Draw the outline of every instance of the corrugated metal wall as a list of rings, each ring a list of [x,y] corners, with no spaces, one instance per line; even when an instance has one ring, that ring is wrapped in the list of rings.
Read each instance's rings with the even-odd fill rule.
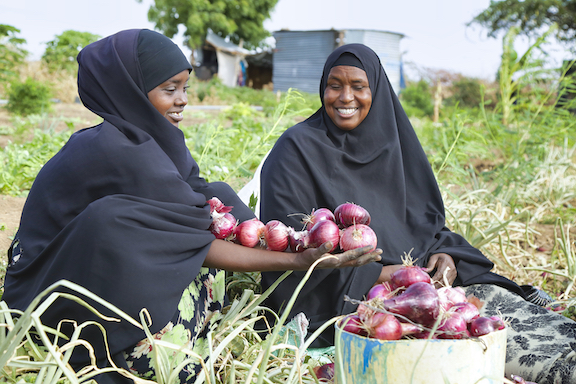
[[[290,88],[295,88],[301,91],[318,94],[320,81],[325,60],[336,47],[336,39],[338,36],[338,31],[279,31],[274,33],[274,37],[276,41],[276,45],[273,56],[273,78],[274,90],[286,91]]]
[[[370,30],[346,30],[344,43],[361,43],[373,49],[379,57],[391,84],[397,94],[400,89],[401,56],[400,49],[400,42],[402,35],[386,32]]]
[[[299,31],[278,31],[273,34],[276,41],[276,46],[273,56],[273,78],[274,90],[286,91],[290,88],[295,88],[302,91],[317,94],[325,60],[338,45],[338,39],[341,33],[344,37],[344,43],[361,43],[370,47],[378,54],[393,87],[397,94],[400,89],[400,70],[401,64],[400,41],[403,35],[389,32],[370,30],[355,30]]]

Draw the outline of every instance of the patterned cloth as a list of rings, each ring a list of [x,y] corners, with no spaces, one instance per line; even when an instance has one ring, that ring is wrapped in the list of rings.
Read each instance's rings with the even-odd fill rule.
[[[502,316],[508,324],[506,361],[505,372],[507,378],[516,375],[538,384],[571,384],[576,383],[576,322],[552,311],[526,301],[517,295],[495,285],[482,284],[470,286],[465,288],[467,295],[471,294],[477,297],[485,303],[481,311],[481,315],[489,316],[496,315]]]
[[[212,269],[203,267],[197,277],[184,291],[173,319],[159,332],[154,335],[155,339],[172,343],[189,349],[201,356],[206,360],[209,354],[209,349],[206,340],[207,333],[218,317],[213,315],[223,308],[225,297],[225,271]],[[132,373],[146,379],[155,380],[155,363],[152,352],[153,348],[149,339],[143,339],[134,348],[125,352],[125,358]],[[185,366],[179,375],[181,383],[193,382],[201,368],[200,364],[191,363]],[[188,356],[183,353],[173,352],[169,357],[170,362],[173,367],[183,362]]]

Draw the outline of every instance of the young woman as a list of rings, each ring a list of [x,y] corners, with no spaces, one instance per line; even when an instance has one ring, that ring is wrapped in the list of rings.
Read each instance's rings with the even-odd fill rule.
[[[461,236],[446,228],[443,201],[433,172],[419,141],[388,80],[378,57],[370,48],[360,44],[349,44],[338,48],[327,58],[320,84],[321,108],[306,120],[288,129],[279,139],[265,161],[261,170],[260,217],[263,221],[277,219],[295,228],[302,228],[299,213],[309,213],[314,209],[325,207],[333,210],[342,203],[353,202],[366,208],[371,215],[371,226],[377,234],[379,247],[383,250],[382,260],[356,269],[340,269],[315,271],[293,308],[293,314],[304,312],[310,319],[311,332],[333,316],[353,312],[356,307],[343,299],[344,295],[361,300],[374,284],[388,280],[401,263],[403,254],[410,254],[418,265],[427,267],[434,280],[441,281],[445,274],[450,284],[467,287],[468,291],[486,302],[485,313],[496,314],[499,310],[507,318],[513,319],[509,332],[506,371],[541,384],[557,382],[554,378],[576,378],[572,357],[576,323],[526,301],[528,287],[521,287],[509,280],[491,272],[493,265],[479,250],[473,247]],[[281,308],[301,278],[296,272],[281,283],[267,302],[274,309]],[[315,346],[325,346],[333,343],[334,331],[329,329]],[[265,288],[274,281],[279,273],[263,273],[262,281]]]
[[[62,278],[79,284],[138,320],[140,311],[145,308],[150,312],[152,333],[178,340],[204,356],[206,352],[201,341],[214,318],[209,315],[221,309],[224,302],[224,269],[235,271],[253,271],[304,270],[326,253],[329,244],[310,251],[301,257],[288,253],[272,252],[244,247],[214,238],[208,229],[212,220],[207,200],[215,196],[233,208],[232,212],[241,222],[254,216],[226,183],[208,183],[199,176],[198,166],[185,145],[183,133],[178,128],[188,101],[186,93],[191,66],[179,48],[167,37],[149,30],[126,30],[98,41],[84,48],[79,55],[78,85],[80,97],[86,107],[103,118],[102,124],[75,133],[68,142],[40,171],[24,206],[19,230],[9,251],[9,266],[7,270],[4,299],[11,308],[24,310],[40,292]],[[125,321],[105,322],[74,301],[60,299],[41,316],[44,324],[55,328],[61,320],[70,319],[79,324],[91,320],[99,322],[105,327],[109,351],[115,364],[147,377],[154,377],[154,370],[144,332]],[[342,254],[321,263],[320,268],[335,268],[362,265],[379,259],[380,250],[368,253],[361,249]],[[95,325],[84,329],[81,334],[93,347],[100,367],[109,365],[102,332]],[[72,359],[74,367],[82,367],[90,361],[87,351],[77,347]],[[190,366],[181,371],[181,381],[193,380],[198,367]],[[120,374],[98,376],[98,382],[114,382],[124,380]],[[84,298],[103,314],[117,317],[103,306]],[[69,334],[73,327],[66,322],[62,330]]]

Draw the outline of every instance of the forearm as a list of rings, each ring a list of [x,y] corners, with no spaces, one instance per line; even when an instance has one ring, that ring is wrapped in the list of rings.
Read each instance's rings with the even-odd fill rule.
[[[209,251],[204,262],[204,266],[209,267],[223,269],[230,271],[242,272],[261,271],[276,271],[297,270],[304,269],[303,263],[299,262],[298,258],[301,254],[296,253],[267,251],[262,249],[245,247],[240,245],[217,239],[213,241]]]
[[[389,282],[391,279],[391,275],[401,267],[403,266],[399,264],[400,265],[387,265],[383,266],[379,277],[376,283],[374,284],[381,284],[379,283]]]

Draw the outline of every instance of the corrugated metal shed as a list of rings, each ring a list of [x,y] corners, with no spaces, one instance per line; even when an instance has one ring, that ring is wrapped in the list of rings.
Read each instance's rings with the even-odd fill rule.
[[[295,88],[301,91],[317,94],[324,64],[326,59],[333,50],[340,45],[352,43],[361,43],[370,47],[378,54],[393,87],[396,92],[400,91],[401,77],[401,64],[400,41],[405,35],[397,33],[384,31],[355,29],[300,31],[281,30],[273,33],[276,43],[273,58],[273,78],[274,90],[286,91],[290,88]]]

